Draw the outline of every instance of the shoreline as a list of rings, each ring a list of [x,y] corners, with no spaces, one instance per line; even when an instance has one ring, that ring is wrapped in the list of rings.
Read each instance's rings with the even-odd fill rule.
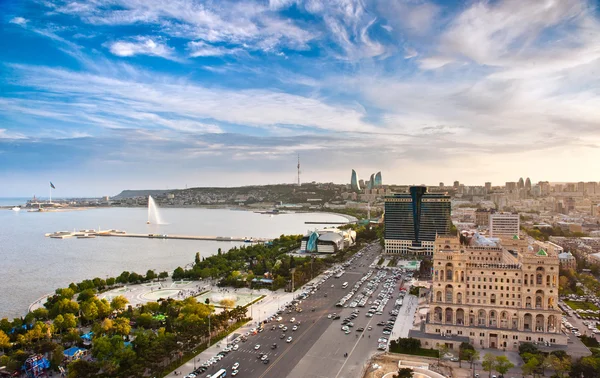
[[[192,208],[190,209],[204,208],[220,210],[245,211],[255,212],[261,210],[260,208],[249,208],[233,206],[210,205],[212,206],[175,207],[166,207],[169,208]],[[118,208],[146,208],[142,206],[119,206],[117,207],[81,207],[63,208],[49,209],[41,212],[58,212],[81,211],[97,209]],[[37,308],[42,307],[48,298],[54,295],[54,291],[48,291],[47,294],[42,295],[34,301],[27,305],[27,312],[22,315],[23,316]],[[342,217],[349,222],[356,222],[358,219],[350,215],[338,213],[331,211],[323,212],[325,211],[289,211],[287,214],[314,213],[320,213],[330,215],[337,215]],[[27,208],[22,208],[21,212],[27,212]],[[169,272],[172,273],[172,269],[177,268],[174,265]],[[58,288],[47,288],[50,290],[55,290]],[[0,318],[5,317],[4,315],[0,315]],[[0,207],[1,210],[6,207]],[[10,210],[11,206],[6,208]],[[287,215],[283,212],[281,215]],[[266,210],[271,208],[265,207]]]

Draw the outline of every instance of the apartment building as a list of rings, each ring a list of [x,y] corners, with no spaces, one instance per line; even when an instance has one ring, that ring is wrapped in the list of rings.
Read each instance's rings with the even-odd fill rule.
[[[507,213],[494,213],[489,215],[489,229],[491,237],[511,237],[519,234],[520,224],[520,219],[519,214]]]

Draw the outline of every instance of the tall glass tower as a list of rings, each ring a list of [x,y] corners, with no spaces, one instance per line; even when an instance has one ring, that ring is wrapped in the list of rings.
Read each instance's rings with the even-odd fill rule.
[[[409,193],[397,194],[385,197],[385,232],[384,236],[386,253],[390,253],[426,255],[432,255],[436,234],[445,235],[450,232],[451,222],[451,209],[450,196],[442,194],[433,194],[427,193],[427,188],[423,186],[414,186],[409,188]]]
[[[361,189],[358,183],[357,176],[357,175],[354,169],[352,169],[351,182],[351,189],[356,192],[359,192]]]

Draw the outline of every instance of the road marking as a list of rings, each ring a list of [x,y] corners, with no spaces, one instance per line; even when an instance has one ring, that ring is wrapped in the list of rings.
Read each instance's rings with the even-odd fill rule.
[[[263,378],[277,363],[280,360],[286,355],[288,351],[292,350],[295,345],[291,345],[291,347],[286,349],[266,370],[263,374],[259,376],[259,378]],[[306,328],[304,332],[298,336],[296,340],[292,342],[296,343],[313,327],[318,323],[315,322],[319,321],[323,318],[326,311],[320,310],[321,316],[317,318],[314,323],[307,328]]]

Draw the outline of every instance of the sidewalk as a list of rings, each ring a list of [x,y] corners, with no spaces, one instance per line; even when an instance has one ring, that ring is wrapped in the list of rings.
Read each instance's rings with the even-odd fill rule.
[[[259,322],[270,316],[275,314],[278,309],[293,300],[294,296],[299,294],[303,291],[300,287],[295,293],[288,293],[281,290],[273,292],[267,289],[257,290],[252,291],[257,297],[261,295],[266,295],[266,297],[259,301],[248,307],[248,316],[253,317],[253,320],[247,323],[233,333],[244,334],[257,326]],[[194,366],[199,367],[202,363],[215,356],[227,345],[224,339],[222,342],[216,343],[211,346],[182,365],[176,368],[177,374],[176,376],[173,371],[164,377],[181,377],[190,373],[194,370]],[[322,278],[323,274],[321,274],[308,283],[316,282]],[[238,289],[238,291],[245,292],[250,292],[250,289]]]

